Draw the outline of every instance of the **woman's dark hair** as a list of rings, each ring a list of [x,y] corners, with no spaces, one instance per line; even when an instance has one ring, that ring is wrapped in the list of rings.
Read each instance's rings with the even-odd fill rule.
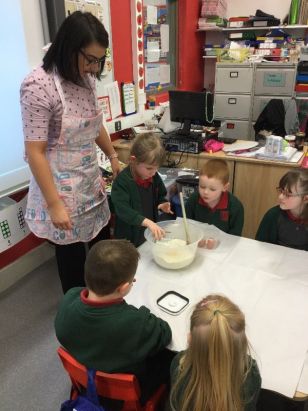
[[[80,50],[88,46],[92,43],[96,42],[106,49],[109,44],[108,34],[103,25],[95,16],[88,12],[83,13],[78,10],[66,18],[59,29],[54,40],[43,59],[43,67],[46,72],[50,72],[55,66],[58,72],[63,78],[76,84],[81,84],[82,82],[78,67],[78,54]],[[100,79],[104,67],[102,66],[96,77]]]

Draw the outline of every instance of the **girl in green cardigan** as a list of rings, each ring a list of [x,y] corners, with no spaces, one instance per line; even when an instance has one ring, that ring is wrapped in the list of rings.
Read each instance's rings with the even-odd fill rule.
[[[162,180],[157,171],[164,158],[165,152],[159,137],[155,133],[139,134],[133,142],[130,152],[129,164],[117,177],[113,183],[111,195],[112,206],[115,213],[115,238],[130,240],[136,247],[140,245],[145,241],[144,234],[145,228],[149,228],[155,239],[160,240],[164,235],[164,230],[156,224],[159,210],[163,212],[172,214],[170,203],[165,199],[166,193],[166,189]]]
[[[256,409],[256,404],[261,385],[261,379],[256,362],[248,354],[248,343],[245,331],[245,317],[238,307],[227,298],[219,295],[209,295],[198,303],[191,317],[190,332],[188,336],[188,349],[176,355],[171,364],[171,378],[172,386],[170,398],[171,411],[208,411],[221,410],[252,411]]]
[[[268,210],[264,216],[261,222],[256,235],[256,240],[267,242],[284,246],[308,251],[308,169],[295,169],[286,173],[281,179],[277,188],[279,205]]]

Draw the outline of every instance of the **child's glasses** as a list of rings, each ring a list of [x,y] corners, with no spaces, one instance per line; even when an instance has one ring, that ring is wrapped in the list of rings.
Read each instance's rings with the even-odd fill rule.
[[[86,54],[81,50],[79,51],[86,60],[88,65],[92,66],[99,65],[99,67],[103,67],[105,63],[106,57],[107,56],[103,56],[103,57],[99,59],[94,57],[95,56],[89,56]]]
[[[302,192],[304,193],[291,193],[291,192],[286,190],[279,187],[276,187],[277,192],[280,196],[281,193],[284,197],[289,198],[301,196],[303,196],[307,194],[308,194],[308,193]]]

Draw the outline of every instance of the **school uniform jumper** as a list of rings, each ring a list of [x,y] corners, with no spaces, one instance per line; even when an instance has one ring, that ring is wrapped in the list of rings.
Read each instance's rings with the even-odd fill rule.
[[[64,296],[57,313],[55,321],[55,327],[56,335],[60,343],[70,354],[87,367],[110,373],[132,373],[137,376],[141,385],[146,384],[146,376],[151,377],[151,365],[147,361],[150,356],[154,358],[171,342],[171,330],[168,323],[152,314],[149,309],[143,306],[138,309],[128,304],[122,298],[104,303],[99,303],[88,300],[88,289],[76,287],[69,290]]]
[[[115,238],[122,239],[124,238],[131,241],[136,247],[140,245],[144,242],[144,232],[145,228],[141,226],[144,219],[148,218],[157,223],[158,215],[158,205],[167,201],[165,197],[167,192],[163,182],[157,172],[153,177],[152,182],[146,187],[140,187],[134,179],[129,166],[128,166],[117,176],[112,186],[111,196],[112,206],[115,213],[115,230],[114,232]]]
[[[268,210],[265,214],[259,226],[256,236],[256,240],[298,249],[308,251],[308,221],[304,222],[303,220],[295,218],[289,211],[282,210],[279,206],[275,206]]]
[[[186,202],[185,206],[187,218],[214,225],[224,232],[231,234],[240,236],[242,232],[244,221],[244,209],[242,203],[232,194],[226,191],[222,193],[219,203],[213,208],[211,208],[203,201],[198,192],[193,193]]]
[[[249,371],[246,379],[243,386],[243,398],[245,403],[244,410],[247,411],[255,411],[258,398],[261,387],[261,379],[258,367],[254,359],[249,358],[252,362],[251,367]],[[173,386],[178,376],[181,365],[181,361],[186,351],[182,351],[175,356],[171,364],[170,370],[171,376],[171,382]],[[179,396],[175,401],[180,401],[181,395],[184,389],[184,386],[181,386],[179,392]]]

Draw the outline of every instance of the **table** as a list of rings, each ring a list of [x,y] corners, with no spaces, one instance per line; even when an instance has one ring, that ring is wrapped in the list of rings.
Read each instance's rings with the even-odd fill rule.
[[[186,348],[190,316],[196,303],[210,293],[218,293],[226,295],[240,307],[245,314],[247,335],[253,349],[252,353],[259,366],[262,378],[262,387],[293,397],[296,390],[308,393],[308,360],[304,366],[308,345],[308,252],[260,242],[246,238],[229,235],[217,229],[221,243],[216,250],[198,249],[195,260],[189,267],[179,270],[167,270],[158,266],[152,258],[150,244],[145,242],[139,249],[141,257],[136,275],[137,280],[131,291],[126,297],[127,302],[138,306],[144,305],[171,325],[173,337],[170,348],[178,351]],[[162,311],[155,302],[162,295],[171,289],[189,298],[190,304],[179,316],[173,316]],[[198,223],[206,230],[211,229],[207,224]]]
[[[199,154],[181,153],[170,153],[170,161],[173,161],[179,167],[186,167],[199,170],[203,163],[213,158],[217,158],[226,160],[229,168],[230,176],[230,190],[242,203],[244,207],[244,225],[242,235],[249,238],[254,238],[261,220],[267,210],[277,204],[277,194],[275,189],[278,185],[280,178],[291,169],[300,167],[300,160],[298,163],[264,160],[253,158],[230,156],[221,151],[212,154],[204,152]],[[127,164],[129,155],[130,141],[124,140],[114,140],[113,145],[121,161]]]

